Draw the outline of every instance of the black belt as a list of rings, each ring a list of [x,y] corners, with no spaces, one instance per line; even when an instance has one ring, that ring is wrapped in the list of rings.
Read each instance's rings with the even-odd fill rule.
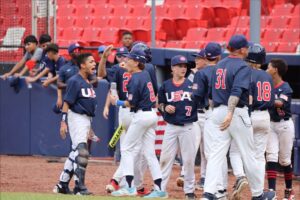
[[[266,107],[265,109],[255,109],[252,111],[267,111]]]
[[[280,120],[275,119],[277,120],[271,119],[272,122],[280,122],[281,120],[288,121],[291,119],[289,118],[284,118],[282,119],[278,119]]]
[[[206,112],[202,109],[198,109],[197,112],[201,114],[204,114]]]
[[[135,109],[131,109],[130,112],[132,112],[136,113],[138,111],[144,111],[142,112],[152,111],[152,108],[143,108],[141,109],[137,109],[137,110]]]
[[[170,123],[173,125],[180,126],[184,126],[186,124],[176,123]]]

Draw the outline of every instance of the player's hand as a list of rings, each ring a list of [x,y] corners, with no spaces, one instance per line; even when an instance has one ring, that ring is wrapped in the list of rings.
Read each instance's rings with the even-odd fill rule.
[[[110,102],[113,104],[111,105],[116,105],[118,98],[119,97],[109,94],[110,96]]]
[[[220,130],[223,131],[227,129],[230,125],[233,117],[233,113],[229,112],[228,112],[225,118],[220,127]]]
[[[60,135],[62,139],[65,139],[66,137],[67,130],[67,126],[66,122],[62,121],[61,123],[60,130]]]
[[[46,80],[45,80],[42,85],[42,86],[46,88],[47,87],[49,86],[49,82]]]
[[[170,114],[176,113],[175,112],[176,108],[175,107],[171,105],[167,105],[165,108],[165,111]]]
[[[21,77],[21,74],[17,73],[16,74],[15,72],[14,77]]]
[[[8,73],[3,74],[1,77],[4,81],[5,80],[12,74]]]
[[[109,113],[109,108],[105,106],[103,112],[103,117],[106,119],[108,119]]]
[[[56,104],[56,105],[58,108],[62,108],[63,102],[61,98],[58,98]]]
[[[25,80],[27,83],[31,83],[36,81],[35,78],[31,77],[26,77]]]
[[[105,58],[108,58],[109,54],[110,55],[113,48],[113,45],[109,45],[109,47],[108,45],[104,51],[102,56]]]

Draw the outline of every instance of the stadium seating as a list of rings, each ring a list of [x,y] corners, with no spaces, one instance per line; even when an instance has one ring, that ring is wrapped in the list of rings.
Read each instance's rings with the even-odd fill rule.
[[[289,27],[288,26],[288,24],[290,20],[290,18],[285,16],[275,16],[271,18],[270,21],[270,25],[269,23],[268,28],[278,29],[279,28],[281,29]]]
[[[289,42],[285,43],[281,42],[281,44],[280,42],[277,50],[278,52],[282,52],[291,53],[296,52],[297,46],[299,43],[293,43]]]

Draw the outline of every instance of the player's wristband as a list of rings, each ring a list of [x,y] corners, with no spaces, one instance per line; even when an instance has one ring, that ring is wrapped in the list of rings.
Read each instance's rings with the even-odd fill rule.
[[[116,106],[125,106],[125,101],[119,100],[116,101]]]
[[[61,121],[66,122],[67,118],[67,113],[66,112],[62,112],[62,117]]]

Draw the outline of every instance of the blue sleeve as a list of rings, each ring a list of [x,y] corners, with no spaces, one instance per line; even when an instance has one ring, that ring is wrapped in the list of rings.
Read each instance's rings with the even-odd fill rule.
[[[292,94],[293,92],[291,88],[287,87],[285,88],[283,88],[282,92],[279,94],[278,99],[278,100],[282,101],[284,105],[283,106],[283,107],[287,107],[291,105],[290,104],[292,98]]]
[[[58,74],[59,74],[59,78],[58,79],[63,82],[65,83],[66,79],[65,75],[65,71],[63,67],[61,69],[60,67]]]
[[[146,70],[147,70],[150,76],[153,87],[155,94],[156,96],[158,91],[157,81],[156,72],[156,68],[151,64],[147,64]]]
[[[57,71],[58,71],[64,66],[66,62],[64,58],[62,57],[58,60],[57,67]]]
[[[245,90],[249,90],[251,77],[251,68],[245,65],[246,66],[242,66],[235,74],[233,85],[231,89],[231,96],[235,96],[240,97],[244,89]]]
[[[77,98],[78,94],[79,87],[77,86],[76,81],[72,80],[69,80],[67,85],[66,92],[64,99],[64,101],[68,103],[70,105],[74,104]]]
[[[199,97],[204,97],[205,95],[205,85],[207,85],[204,73],[202,71],[198,71],[195,75],[193,85],[193,95]]]
[[[167,100],[165,94],[165,84],[161,84],[163,85],[161,86],[158,92],[158,102],[159,104],[164,103],[162,104],[167,104]]]
[[[139,85],[138,81],[132,78],[129,82],[127,86],[128,93],[128,97],[127,99],[131,106],[135,107],[138,103],[140,98]]]
[[[54,69],[54,65],[52,61],[47,57],[45,60],[46,68],[47,68],[52,72]]]

